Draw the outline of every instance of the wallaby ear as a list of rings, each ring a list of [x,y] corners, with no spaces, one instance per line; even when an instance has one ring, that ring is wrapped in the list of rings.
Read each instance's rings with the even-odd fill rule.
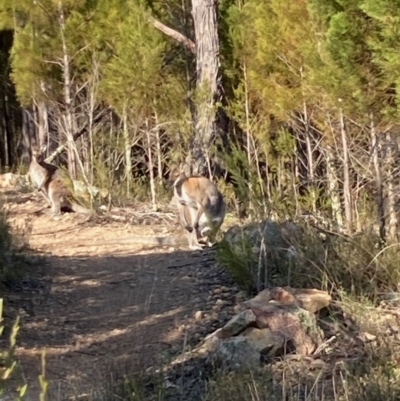
[[[180,173],[180,169],[178,165],[179,164],[173,163],[172,162],[169,166],[169,180],[174,181],[179,177]]]
[[[191,174],[191,170],[190,165],[186,162],[182,162],[179,168],[181,173],[183,173],[187,176],[190,176]]]

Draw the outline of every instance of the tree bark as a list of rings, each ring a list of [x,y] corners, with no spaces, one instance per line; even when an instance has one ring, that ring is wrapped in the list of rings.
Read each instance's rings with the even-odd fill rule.
[[[219,57],[219,44],[217,10],[218,6],[217,0],[192,0],[192,12],[196,41],[195,45],[191,40],[175,30],[168,27],[151,17],[149,17],[149,21],[159,30],[183,44],[192,52],[196,54],[196,83],[197,87],[196,96],[196,108],[194,118],[195,129],[193,135],[190,146],[190,154],[188,162],[191,166],[193,174],[205,174],[208,169],[208,152],[213,138],[216,132],[216,111],[215,101],[218,90],[218,82],[220,62]]]
[[[123,111],[123,116],[122,120],[123,124],[123,134],[125,150],[125,170],[127,190],[127,196],[130,197],[130,186],[132,178],[132,148],[129,131],[128,122],[127,108],[125,104]]]
[[[339,181],[336,167],[334,161],[334,155],[332,147],[328,145],[326,148],[325,156],[326,164],[326,174],[328,187],[328,191],[331,200],[331,204],[332,216],[340,231],[342,231],[343,227],[343,219],[340,199],[339,192]]]
[[[217,93],[217,85],[220,65],[219,54],[219,44],[217,10],[217,0],[192,0],[192,12],[194,23],[196,42],[196,58],[197,92],[195,122],[195,130],[192,141],[190,150],[190,154],[192,161],[192,171],[196,174],[205,174],[207,170],[207,163],[208,153],[212,139],[215,135],[216,131],[216,111],[215,100]]]
[[[398,192],[395,183],[395,157],[397,144],[390,131],[386,132],[386,152],[385,163],[386,165],[384,170],[386,175],[387,189],[387,212],[389,220],[387,227],[386,236],[389,242],[392,243],[397,242],[397,231],[398,221],[396,207],[398,198],[397,195]]]
[[[65,108],[65,117],[64,126],[67,143],[67,150],[68,168],[71,179],[76,179],[76,161],[74,149],[74,142],[72,132],[74,131],[73,124],[72,107],[73,105],[71,89],[71,67],[70,58],[64,35],[65,23],[65,18],[62,4],[60,1],[59,10],[59,19],[62,44],[62,61],[63,83],[63,88]]]
[[[344,203],[346,223],[347,234],[351,234],[353,230],[353,224],[352,201],[351,191],[350,174],[349,151],[348,146],[343,113],[341,109],[339,113],[340,117],[340,126],[342,143],[343,151],[343,183]]]
[[[383,241],[385,237],[385,213],[384,209],[383,188],[381,169],[379,158],[378,147],[378,140],[375,127],[374,118],[371,112],[370,117],[370,125],[371,147],[372,160],[374,169],[375,186],[376,194],[376,199],[378,216],[379,234]]]
[[[307,105],[305,101],[303,101],[303,106],[304,132],[306,145],[307,157],[307,169],[308,183],[308,187],[310,191],[312,207],[313,214],[317,212],[317,197],[315,185],[315,169],[314,154],[310,129],[310,124]]]

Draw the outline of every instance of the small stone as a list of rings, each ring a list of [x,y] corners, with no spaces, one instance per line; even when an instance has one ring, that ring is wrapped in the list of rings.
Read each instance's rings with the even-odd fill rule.
[[[284,346],[285,338],[274,333],[269,329],[261,329],[250,327],[241,333],[241,336],[245,337],[254,348],[260,352],[261,352],[269,348],[271,353]]]
[[[239,291],[235,296],[235,300],[237,303],[244,302],[242,301],[246,300],[247,296],[245,292],[243,291]]]
[[[221,322],[222,321],[229,319],[229,313],[225,311],[221,311],[218,316],[218,318]]]
[[[222,329],[223,331],[224,338],[228,338],[237,334],[244,330],[252,324],[256,322],[257,318],[253,311],[249,310],[245,310],[240,313],[228,321]]]
[[[202,311],[197,311],[195,314],[195,318],[196,320],[200,320],[204,318],[204,312]]]
[[[258,366],[260,362],[260,353],[248,342],[246,338],[240,336],[238,337],[233,337],[218,343],[218,345],[211,355],[211,360],[215,363],[224,367],[234,369],[247,368],[253,366]]]

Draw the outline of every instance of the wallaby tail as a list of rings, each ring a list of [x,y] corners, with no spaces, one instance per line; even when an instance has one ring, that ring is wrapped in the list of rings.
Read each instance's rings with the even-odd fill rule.
[[[78,204],[74,202],[71,202],[71,208],[73,212],[77,213],[94,215],[95,213],[93,210],[85,208],[85,207]]]

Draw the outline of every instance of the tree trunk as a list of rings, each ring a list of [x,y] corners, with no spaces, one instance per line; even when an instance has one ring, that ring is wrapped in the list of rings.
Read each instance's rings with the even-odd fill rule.
[[[395,179],[395,158],[394,156],[396,152],[396,142],[389,131],[386,134],[386,144],[385,171],[386,176],[387,188],[387,211],[389,219],[387,227],[386,236],[390,243],[393,243],[397,241],[397,231],[398,221],[396,209],[397,201],[397,189],[394,181]]]
[[[7,142],[7,132],[5,120],[5,112],[6,114],[5,108],[4,99],[2,95],[0,98],[0,113],[1,111],[0,120],[0,135],[1,133],[0,140],[0,167],[5,167],[7,164],[6,158],[7,158],[6,144]]]
[[[192,167],[193,173],[202,174],[206,173],[208,153],[212,139],[215,135],[216,131],[216,108],[214,103],[217,93],[217,85],[220,65],[219,56],[219,45],[217,11],[217,0],[192,0],[192,11],[196,40],[196,67],[197,79],[195,129],[190,149],[190,154],[192,161]]]
[[[126,107],[124,107],[123,112],[123,134],[125,149],[125,172],[127,188],[127,195],[129,198],[130,194],[130,185],[132,178],[132,166],[131,155],[132,151],[130,138],[128,124],[128,119]]]
[[[371,145],[371,149],[372,159],[374,170],[375,179],[376,199],[378,216],[379,234],[383,241],[385,237],[385,216],[383,194],[383,185],[381,172],[381,168],[379,160],[378,146],[378,140],[375,127],[374,118],[372,114],[370,114],[370,125]]]
[[[218,0],[192,0],[192,12],[196,41],[195,43],[177,31],[166,26],[152,17],[148,19],[157,29],[181,43],[189,50],[196,55],[196,83],[197,87],[195,104],[196,108],[194,118],[195,129],[190,146],[190,155],[187,161],[191,166],[193,174],[206,174],[208,167],[209,149],[213,138],[216,132],[216,116],[217,112],[215,104],[216,96],[218,92],[218,82],[220,62],[219,59],[219,47],[218,24],[217,14],[218,4]]]
[[[70,58],[67,47],[64,34],[65,24],[65,18],[62,4],[60,1],[59,10],[59,19],[62,44],[62,61],[63,83],[63,89],[65,109],[65,117],[64,126],[67,143],[67,150],[68,168],[71,179],[76,179],[76,160],[75,156],[73,135],[74,129],[72,110],[73,104],[71,89],[71,67]]]
[[[35,139],[35,126],[32,120],[31,114],[32,112],[32,108],[24,107],[22,110],[22,139],[21,159],[25,161],[28,165],[31,159],[30,152],[33,137]]]
[[[35,107],[37,127],[38,137],[38,141],[39,145],[45,144],[49,147],[48,138],[49,140],[48,131],[49,133],[48,120],[48,115],[46,106],[44,101],[40,100],[35,103],[36,107]],[[44,90],[44,82],[42,81],[40,86],[43,92]]]
[[[332,216],[340,231],[343,229],[343,219],[340,199],[339,192],[339,181],[337,171],[334,162],[334,155],[331,146],[327,146],[326,149],[325,159],[326,161],[326,174],[328,187],[328,191],[331,200],[331,204]]]
[[[352,201],[351,191],[350,174],[349,152],[343,114],[342,110],[340,110],[340,126],[342,143],[343,151],[343,182],[344,204],[346,221],[346,225],[347,233],[351,234],[353,230],[353,224]]]
[[[311,200],[311,205],[313,213],[317,213],[317,196],[315,184],[315,175],[314,154],[313,150],[312,139],[310,129],[310,125],[307,105],[305,101],[303,101],[303,108],[304,130],[306,146],[307,156],[307,165],[308,187],[310,192]]]
[[[153,160],[152,145],[152,141],[150,129],[149,124],[147,118],[146,121],[146,134],[147,142],[148,162],[148,166],[150,182],[150,188],[152,203],[153,210],[155,211],[157,210],[156,197],[156,193],[154,177],[154,165]]]

